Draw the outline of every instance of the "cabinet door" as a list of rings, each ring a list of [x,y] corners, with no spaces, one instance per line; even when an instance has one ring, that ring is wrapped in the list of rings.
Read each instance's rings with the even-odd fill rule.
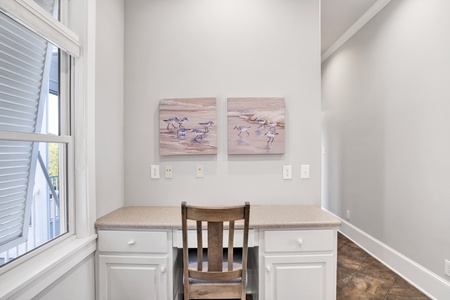
[[[169,299],[167,266],[168,258],[164,257],[138,256],[99,255],[99,298],[103,300],[119,300],[130,299],[137,300],[141,299],[164,300]]]
[[[334,287],[333,281],[335,277],[332,272],[333,268],[330,271],[330,266],[333,261],[333,255],[303,255],[301,256],[265,256],[264,260],[265,262],[265,300],[272,300],[301,299],[310,300],[325,300],[334,299],[335,294],[332,290]]]

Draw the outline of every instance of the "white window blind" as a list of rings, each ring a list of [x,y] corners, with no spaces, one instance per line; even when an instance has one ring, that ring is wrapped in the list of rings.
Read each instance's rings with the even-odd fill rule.
[[[42,122],[43,108],[48,92],[48,80],[52,51],[52,47],[45,39],[26,29],[0,12],[0,131],[8,131],[32,133],[39,132]],[[38,151],[38,143],[31,141],[0,140],[0,250],[9,248],[19,244],[26,240],[28,225],[30,218],[30,211]],[[45,1],[48,5],[47,10],[53,7],[52,1]]]

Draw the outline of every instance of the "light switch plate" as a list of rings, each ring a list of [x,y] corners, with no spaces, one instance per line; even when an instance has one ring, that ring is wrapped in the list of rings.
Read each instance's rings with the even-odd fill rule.
[[[307,179],[310,178],[310,165],[304,164],[301,165],[300,173],[301,171],[301,176],[299,176],[303,179]]]

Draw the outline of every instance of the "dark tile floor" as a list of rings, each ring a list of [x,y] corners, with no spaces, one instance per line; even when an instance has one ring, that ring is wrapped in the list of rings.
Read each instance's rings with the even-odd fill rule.
[[[410,284],[377,260],[371,256],[341,233],[338,233],[338,240],[337,277],[337,300],[415,300],[430,299]]]

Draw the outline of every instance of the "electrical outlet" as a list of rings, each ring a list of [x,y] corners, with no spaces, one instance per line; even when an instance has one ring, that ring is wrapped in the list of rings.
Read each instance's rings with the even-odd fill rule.
[[[159,179],[160,177],[160,172],[159,165],[151,165],[151,178],[154,179]]]
[[[204,165],[200,164],[197,164],[196,167],[196,178],[203,178],[204,176]]]
[[[173,178],[173,173],[172,173],[173,171],[172,166],[165,166],[165,177],[166,179],[170,179]]]
[[[292,166],[290,165],[284,165],[283,168],[283,179],[285,180],[292,179]]]
[[[348,210],[346,210],[346,219],[349,220],[350,220],[350,211]]]
[[[445,275],[450,276],[450,260],[445,259]]]

